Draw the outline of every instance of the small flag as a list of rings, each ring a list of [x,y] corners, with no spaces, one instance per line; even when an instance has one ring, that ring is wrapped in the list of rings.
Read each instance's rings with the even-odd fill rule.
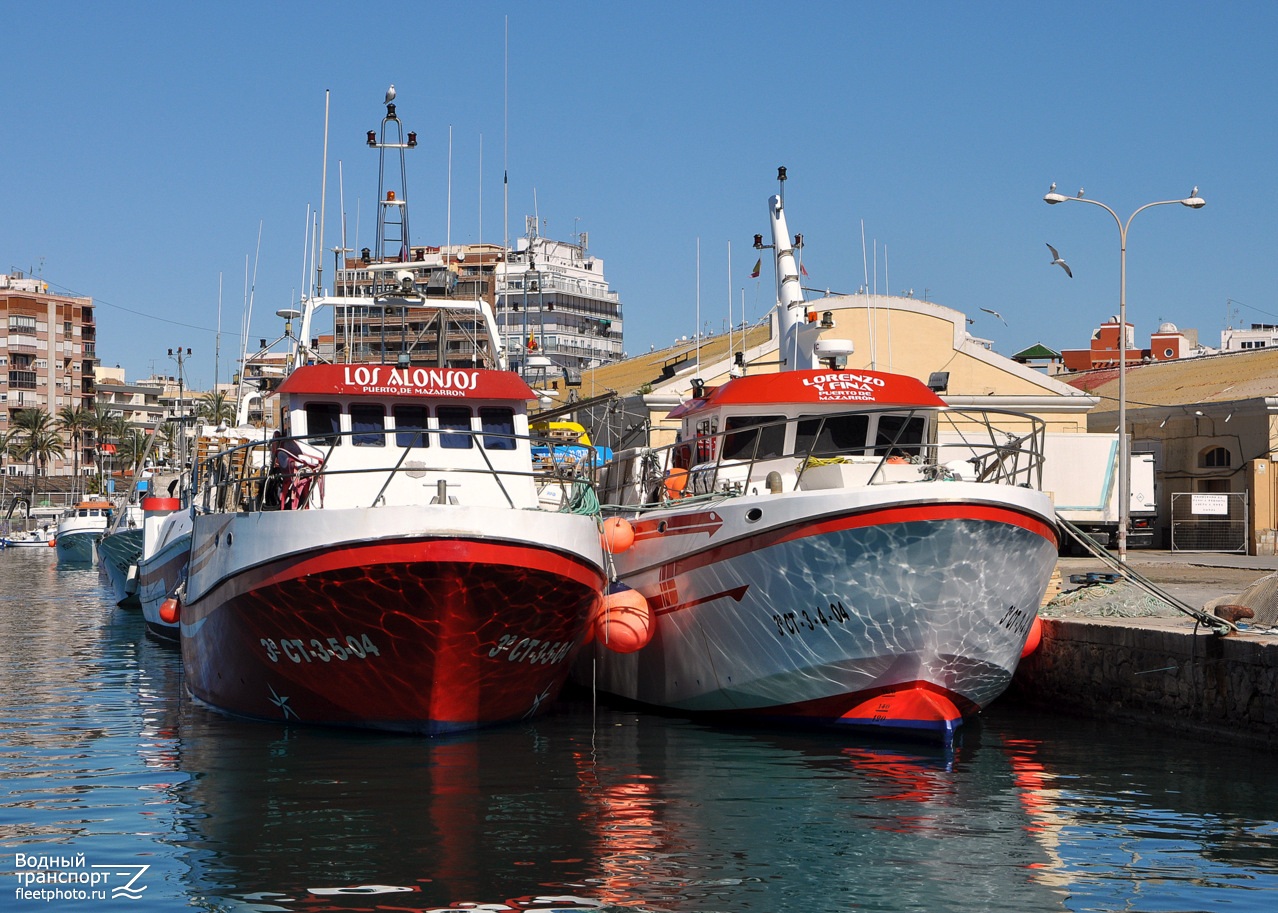
[[[537,350],[537,345],[535,337],[532,333],[530,335],[527,342],[526,347],[529,351]]]
[[[761,258],[756,261],[749,278],[759,278],[761,271]]]
[[[802,275],[807,276],[809,275],[805,267],[801,264],[800,265],[800,270],[802,274]]]

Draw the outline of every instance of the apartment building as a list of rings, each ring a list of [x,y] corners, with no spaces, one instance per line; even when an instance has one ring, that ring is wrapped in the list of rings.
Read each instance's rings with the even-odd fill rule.
[[[18,273],[0,275],[0,432],[13,429],[16,415],[24,409],[40,408],[55,416],[64,408],[95,408],[94,368],[97,363],[94,304],[91,298],[49,293],[47,282]],[[50,476],[72,472],[73,456],[69,446],[65,457],[46,467]],[[21,475],[30,471],[28,466],[6,464],[5,471]]]

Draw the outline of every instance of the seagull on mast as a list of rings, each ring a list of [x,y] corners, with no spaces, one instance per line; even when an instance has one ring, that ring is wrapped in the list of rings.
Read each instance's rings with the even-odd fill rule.
[[[395,100],[396,92],[394,84],[392,83],[387,90],[384,103],[389,104]]]
[[[1051,253],[1052,257],[1051,265],[1059,265],[1066,273],[1072,279],[1072,271],[1068,265],[1059,255],[1056,249],[1049,243],[1046,245]]]
[[[985,307],[981,307],[980,310],[996,317],[1001,321],[1002,321],[1006,327],[1007,323],[1001,314],[994,310]]]

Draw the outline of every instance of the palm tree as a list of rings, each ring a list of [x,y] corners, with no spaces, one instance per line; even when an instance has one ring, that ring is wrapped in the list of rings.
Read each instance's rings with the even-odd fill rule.
[[[136,473],[143,458],[147,444],[147,438],[143,431],[137,427],[130,424],[119,438],[117,457],[121,466],[130,468]]]
[[[179,430],[180,426],[176,422],[167,421],[155,431],[159,436],[157,443],[158,454],[157,458],[161,456],[167,460],[174,461],[178,452]]]
[[[68,434],[73,451],[73,460],[75,484],[77,488],[81,480],[80,475],[81,442],[86,432],[90,430],[93,417],[83,406],[65,406],[59,411],[56,421],[61,431]]]
[[[101,457],[106,451],[104,446],[118,440],[123,433],[125,422],[122,413],[114,411],[104,404],[98,404],[89,420],[89,428],[95,436],[95,454],[99,475],[103,472]],[[106,487],[104,483],[99,489],[105,491]]]
[[[12,430],[0,430],[0,478],[3,478],[7,486],[7,476],[2,475],[4,468],[4,459],[11,456],[10,449],[15,442],[14,433]]]
[[[209,424],[218,425],[229,424],[235,416],[234,405],[229,401],[226,392],[211,391],[202,395],[197,405],[196,415]]]
[[[30,460],[32,467],[32,504],[36,502],[38,479],[42,469],[46,471],[50,458],[64,456],[64,446],[54,418],[46,410],[37,407],[21,410],[16,414],[14,431],[21,436],[13,452],[18,459]]]

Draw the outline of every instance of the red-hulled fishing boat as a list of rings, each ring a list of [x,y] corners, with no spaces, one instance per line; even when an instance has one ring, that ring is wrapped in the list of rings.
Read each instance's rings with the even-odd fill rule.
[[[544,710],[559,692],[602,598],[606,580],[595,499],[584,482],[566,478],[562,470],[537,471],[525,407],[536,395],[507,365],[493,316],[484,300],[431,295],[457,263],[414,262],[400,255],[377,262],[352,261],[338,278],[347,295],[305,299],[289,372],[277,390],[282,436],[225,451],[199,467],[189,569],[179,612],[187,688],[199,701],[245,717],[436,734],[518,719]],[[424,354],[409,347],[357,363],[352,348],[329,364],[309,346],[314,315],[331,307],[343,323],[404,314],[434,329],[435,347]],[[409,249],[403,187],[378,195],[394,205],[405,253]],[[400,126],[389,99],[379,147],[404,152],[409,145],[386,134]]]

